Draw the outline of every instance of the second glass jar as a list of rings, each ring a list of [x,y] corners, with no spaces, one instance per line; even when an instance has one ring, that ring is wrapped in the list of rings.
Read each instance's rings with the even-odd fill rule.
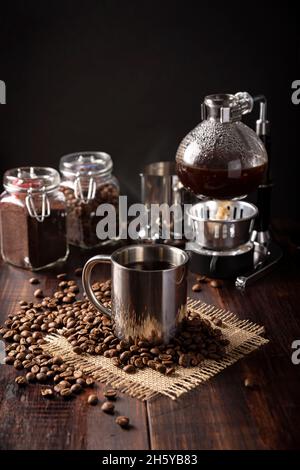
[[[113,163],[111,157],[107,153],[101,152],[82,152],[78,153],[74,153],[63,156],[60,161],[60,171],[62,175],[62,179],[61,188],[66,198],[67,208],[67,236],[69,244],[85,248],[91,248],[113,242],[113,240],[107,240],[103,241],[98,238],[96,232],[97,223],[101,220],[96,214],[97,207],[101,204],[106,203],[114,205],[117,213],[118,208],[119,186],[118,180],[112,175]]]

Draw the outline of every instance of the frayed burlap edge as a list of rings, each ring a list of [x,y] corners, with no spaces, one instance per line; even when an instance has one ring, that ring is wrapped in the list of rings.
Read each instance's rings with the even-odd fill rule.
[[[227,367],[233,364],[246,355],[257,349],[269,341],[262,336],[265,328],[248,320],[241,320],[233,313],[202,302],[189,299],[188,308],[193,314],[209,320],[216,319],[221,319],[223,323],[221,329],[224,337],[230,340],[226,355],[222,360],[205,360],[198,367],[189,368],[177,367],[174,376],[166,376],[149,368],[141,370],[131,375],[114,366],[111,359],[100,356],[93,356],[89,354],[76,355],[67,339],[57,334],[48,335],[43,346],[44,351],[52,355],[61,355],[66,363],[75,366],[96,380],[107,384],[133,397],[143,400],[147,400],[159,394],[165,395],[174,400],[189,391],[208,380]]]

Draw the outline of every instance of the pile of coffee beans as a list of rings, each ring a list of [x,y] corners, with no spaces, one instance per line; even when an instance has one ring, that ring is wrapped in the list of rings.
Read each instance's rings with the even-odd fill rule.
[[[120,339],[115,336],[113,321],[98,311],[86,300],[77,300],[76,296],[79,291],[79,287],[74,280],[67,280],[64,274],[58,276],[58,287],[53,296],[40,298],[42,292],[35,292],[38,301],[34,303],[21,300],[19,304],[19,309],[7,319],[0,332],[7,344],[7,363],[13,364],[15,368],[20,370],[24,369],[35,376],[28,375],[28,380],[44,382],[56,376],[55,372],[58,368],[59,378],[64,380],[73,374],[72,367],[68,367],[63,364],[52,363],[54,359],[43,353],[42,345],[46,334],[61,332],[64,337],[70,342],[76,354],[88,353],[94,355],[102,355],[112,360],[116,367],[122,368],[126,372],[132,374],[143,368],[148,367],[160,373],[168,375],[174,374],[177,365],[184,367],[193,367],[198,365],[206,359],[220,360],[224,357],[229,341],[223,337],[222,332],[218,327],[222,327],[222,322],[217,318],[214,324],[207,320],[202,319],[193,312],[189,312],[176,336],[167,345],[150,343],[144,338],[134,339],[130,337],[126,339]],[[94,284],[93,289],[97,298],[103,302],[104,306],[110,307],[111,283],[109,279],[108,281]],[[79,383],[72,379],[70,384]]]
[[[113,321],[98,311],[84,298],[79,300],[76,297],[80,289],[76,282],[68,279],[65,273],[57,275],[58,285],[52,296],[44,296],[41,290],[35,292],[36,302],[20,300],[18,308],[14,313],[10,314],[0,329],[0,334],[5,342],[6,354],[5,363],[12,366],[21,373],[14,381],[21,387],[34,383],[41,384],[40,393],[46,399],[52,399],[59,396],[65,399],[70,399],[94,386],[94,380],[86,375],[76,366],[65,363],[62,357],[48,355],[42,348],[47,334],[60,333],[68,340],[76,354],[102,355],[113,360],[115,366],[130,374],[135,373],[139,370],[148,367],[162,374],[171,375],[175,373],[178,365],[184,367],[195,367],[206,359],[220,360],[224,357],[229,341],[223,337],[222,332],[218,327],[224,326],[220,320],[216,319],[212,322],[202,319],[194,312],[189,312],[176,336],[166,345],[150,343],[144,338],[135,339],[131,338],[120,339],[115,336]],[[111,304],[111,281],[96,283],[92,286],[96,296],[108,309]],[[105,414],[115,414],[114,405],[112,401],[116,399],[117,391],[109,389],[104,394],[106,400],[100,407]],[[129,424],[129,419],[124,416],[117,416],[116,423],[125,429]],[[89,405],[96,406],[99,401],[98,396],[93,393],[86,398]],[[77,275],[82,269],[78,268]]]
[[[61,191],[65,194],[67,209],[67,234],[68,242],[74,245],[88,248],[96,246],[100,243],[96,233],[96,226],[100,219],[96,214],[96,210],[99,205],[105,203],[113,204],[118,209],[118,202],[119,190],[117,186],[111,183],[106,183],[104,184],[99,184],[96,189],[94,198],[88,201],[84,201],[80,198],[76,198],[73,189],[67,186],[61,186]]]

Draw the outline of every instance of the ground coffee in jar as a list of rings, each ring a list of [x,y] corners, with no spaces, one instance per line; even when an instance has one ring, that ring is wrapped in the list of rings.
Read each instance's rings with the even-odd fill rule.
[[[19,267],[36,270],[49,266],[66,259],[68,252],[66,234],[66,211],[65,198],[59,190],[60,180],[59,172],[51,168],[37,167],[22,167],[9,170],[4,174],[4,186],[5,190],[0,197],[1,245],[2,256],[5,261]]]
[[[67,155],[61,158],[60,165],[60,170],[63,177],[62,181],[61,188],[66,198],[67,208],[67,237],[70,244],[84,248],[92,248],[96,246],[113,242],[113,240],[100,241],[95,230],[100,219],[96,214],[97,207],[101,204],[107,203],[116,206],[116,213],[118,209],[119,185],[117,179],[112,175],[113,163],[111,158],[107,153],[101,152],[82,152]]]

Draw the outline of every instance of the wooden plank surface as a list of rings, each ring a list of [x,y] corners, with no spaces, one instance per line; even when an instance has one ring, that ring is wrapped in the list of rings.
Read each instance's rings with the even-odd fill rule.
[[[229,282],[220,289],[214,289],[206,284],[200,294],[192,293],[194,297],[237,313],[240,318],[246,318],[266,326],[266,335],[271,341],[268,345],[232,366],[203,386],[174,402],[164,398],[148,403],[151,443],[153,449],[283,449],[300,448],[300,366],[293,365],[291,361],[291,345],[293,340],[300,339],[300,278],[297,264],[289,259],[280,265],[280,268],[259,282],[248,287],[244,292],[239,292]],[[243,384],[244,377],[253,377],[258,385],[257,390],[249,390]]]
[[[0,365],[0,449],[7,449],[187,449],[287,449],[300,447],[299,419],[300,415],[300,367],[291,363],[291,342],[300,338],[300,280],[296,258],[288,258],[276,271],[243,292],[239,292],[229,283],[217,290],[206,284],[200,294],[190,293],[193,297],[235,312],[242,318],[248,318],[265,326],[267,336],[271,341],[268,345],[227,369],[204,385],[175,401],[162,397],[152,400],[146,404],[122,394],[116,404],[118,412],[129,416],[134,426],[129,432],[118,428],[111,417],[101,412],[100,407],[87,407],[84,395],[68,403],[60,400],[47,402],[39,395],[37,386],[33,385],[21,391],[14,382],[15,372],[12,367]],[[28,283],[31,273],[2,264],[0,268],[0,324],[16,307],[17,301],[21,299],[30,300],[36,287]],[[37,274],[41,281],[40,287],[47,293],[51,292],[56,282],[55,273],[67,270],[63,267],[47,273]],[[82,265],[84,260],[95,253],[84,253],[74,250],[66,269],[73,275],[74,267]],[[246,389],[243,384],[244,377],[253,376],[258,384],[255,390]],[[97,273],[98,280],[109,277],[109,267],[104,265]],[[191,273],[189,280],[189,288],[193,285],[194,277]],[[99,392],[104,387],[100,383]]]
[[[115,424],[113,416],[107,415],[101,411],[100,406],[92,407],[86,403],[87,395],[83,394],[70,401],[59,400],[47,401],[40,396],[38,385],[30,385],[23,390],[18,388],[14,381],[16,374],[14,368],[0,364],[0,449],[129,449],[149,449],[149,444],[147,428],[146,404],[120,393],[115,405],[117,414],[129,416],[132,423],[131,430],[124,430]],[[18,300],[23,299],[28,301],[32,300],[32,295],[37,286],[31,285],[28,281],[32,273],[3,264],[0,268],[0,324],[16,308]],[[41,282],[38,287],[43,289],[45,294],[51,293],[57,282],[55,274],[61,272],[69,272],[71,277],[75,279],[74,268],[81,265],[92,253],[84,254],[73,249],[71,261],[65,266],[46,273],[35,273],[34,276],[39,278]],[[103,265],[103,269],[97,272],[97,278],[101,280],[109,276],[109,268]],[[97,394],[102,397],[103,384],[97,384]]]

